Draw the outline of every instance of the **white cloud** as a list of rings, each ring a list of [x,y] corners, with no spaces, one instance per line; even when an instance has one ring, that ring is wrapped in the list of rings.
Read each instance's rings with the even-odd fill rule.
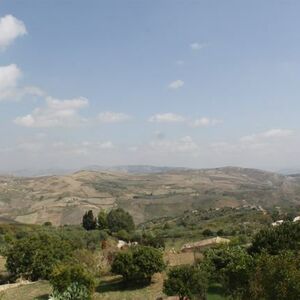
[[[199,149],[199,147],[193,140],[190,136],[186,136],[176,140],[156,140],[151,142],[150,145],[150,149],[158,152],[175,153],[179,152],[180,153],[197,153]]]
[[[98,118],[99,121],[103,123],[117,123],[127,121],[131,119],[132,118],[128,115],[124,113],[114,112],[108,112],[110,111],[106,112],[99,113]]]
[[[82,97],[64,100],[55,99],[49,96],[46,100],[46,106],[41,108],[34,109],[32,113],[21,117],[17,117],[14,121],[17,125],[28,127],[37,127],[35,128],[44,127],[44,128],[51,127],[70,127],[78,125],[82,123],[86,120],[79,115],[78,112],[81,109],[88,106],[88,100]]]
[[[12,90],[13,91],[17,85],[17,83],[21,76],[21,72],[19,68],[14,64],[10,64],[12,65],[4,66],[0,66],[0,101],[9,98],[13,94]]]
[[[293,132],[292,130],[282,129],[273,129],[269,130],[263,133],[263,136],[269,138],[276,137],[280,137],[278,138],[290,136],[294,133]]]
[[[180,80],[176,80],[170,83],[168,86],[169,89],[174,89],[172,90],[178,89],[182,87],[183,87],[184,83],[184,81],[183,81],[179,79]]]
[[[22,76],[21,70],[14,64],[12,64],[5,66],[0,66],[0,101],[9,100],[18,100],[22,99],[25,95],[41,96],[44,94],[42,90],[37,87],[33,86],[29,86],[19,87],[18,83]]]
[[[194,120],[190,123],[192,127],[203,127],[214,126],[218,124],[222,123],[222,121],[217,119],[212,119],[207,117],[204,117]]]
[[[158,114],[154,115],[149,118],[149,122],[166,123],[171,123],[184,122],[185,120],[186,119],[182,116],[177,114],[171,113],[164,113],[162,114]]]
[[[240,140],[242,142],[251,142],[269,139],[272,139],[283,138],[291,136],[293,133],[293,131],[292,130],[284,129],[270,129],[270,130],[255,134],[253,134],[241,137]]]
[[[200,50],[207,46],[207,43],[202,43],[194,42],[190,44],[190,48],[193,50]]]
[[[25,35],[27,32],[26,28],[23,22],[20,20],[11,15],[7,15],[1,18],[0,19],[0,48],[1,50],[5,50],[8,46],[12,44],[14,40],[18,37]]]
[[[114,144],[110,141],[107,141],[99,143],[96,145],[101,149],[111,149],[115,148]]]

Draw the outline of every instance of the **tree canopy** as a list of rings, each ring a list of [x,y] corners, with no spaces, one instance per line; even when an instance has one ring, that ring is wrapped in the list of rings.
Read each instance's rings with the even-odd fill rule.
[[[122,208],[118,208],[110,211],[107,217],[108,228],[113,232],[117,232],[121,230],[127,230],[125,231],[130,232],[135,229],[135,225],[132,216]]]
[[[161,251],[157,249],[147,246],[137,246],[130,250],[125,252],[118,253],[113,262],[112,267],[112,272],[116,274],[122,275],[125,281],[134,281],[149,282],[151,279],[154,273],[161,272],[165,267],[163,259],[163,255]]]

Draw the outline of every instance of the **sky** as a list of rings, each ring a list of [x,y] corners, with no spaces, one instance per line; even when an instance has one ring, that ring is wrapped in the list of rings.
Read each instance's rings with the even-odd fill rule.
[[[21,169],[80,168],[90,165],[130,165],[134,164],[202,168],[236,166],[275,170],[299,168],[300,126],[300,0],[159,0],[155,1],[147,0],[0,0],[0,171],[9,171]]]

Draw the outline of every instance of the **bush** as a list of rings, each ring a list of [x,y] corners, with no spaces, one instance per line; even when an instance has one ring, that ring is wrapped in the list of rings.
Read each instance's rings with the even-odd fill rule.
[[[132,281],[145,282],[149,283],[154,273],[161,272],[165,267],[162,252],[157,249],[151,247],[145,246],[138,246],[126,252],[122,252],[117,254],[113,262],[112,267],[112,272],[119,275],[123,276],[124,281]]]
[[[254,261],[252,257],[248,254],[246,250],[238,246],[222,246],[215,249],[211,249],[206,252],[205,255],[207,263],[210,265],[211,271],[213,275],[212,279],[216,281],[221,283],[224,289],[226,294],[232,296],[243,299],[244,296],[248,294],[249,283],[249,279],[253,269]]]
[[[6,266],[8,271],[16,278],[21,276],[31,280],[48,279],[53,269],[54,265],[70,256],[71,254],[71,248],[70,244],[55,236],[47,234],[34,234],[21,239],[14,242],[7,250],[6,256],[7,256]]]
[[[256,266],[250,281],[250,298],[254,299],[277,300],[283,300],[287,299],[292,300],[296,300],[300,299],[300,262],[299,255],[296,255],[290,252],[284,252],[274,256],[265,253],[258,257],[256,262]]]
[[[273,255],[277,254],[284,250],[296,251],[300,250],[300,224],[298,223],[286,222],[279,226],[266,228],[257,233],[253,240],[250,250],[251,253],[259,253],[266,252]]]
[[[192,299],[195,295],[197,298],[195,299],[206,299],[206,294],[208,286],[208,281],[209,275],[205,269],[200,266],[191,266],[185,265],[187,266],[177,266],[171,269],[170,270],[167,275],[168,276],[164,283],[163,292],[169,296],[173,296],[178,295],[182,299]]]
[[[165,247],[165,242],[163,238],[161,237],[148,234],[149,235],[144,234],[141,239],[140,242],[142,245],[149,246],[156,248],[159,248],[164,249]]]
[[[86,287],[78,284],[79,283],[74,282],[63,292],[53,291],[52,295],[50,296],[49,300],[87,300],[91,299],[91,298],[88,291]]]
[[[50,280],[50,282],[53,287],[54,295],[66,295],[71,294],[72,298],[69,299],[87,300],[91,299],[92,294],[94,290],[95,286],[94,280],[91,274],[86,271],[82,266],[78,265],[72,265],[62,264],[56,266],[53,271]],[[81,295],[83,294],[85,298],[76,298],[76,295]]]
[[[111,231],[112,232],[117,232],[121,230],[126,230],[124,231],[130,232],[134,230],[135,229],[135,225],[132,216],[121,208],[117,208],[119,209],[115,209],[111,210],[107,216],[107,219],[108,227]]]

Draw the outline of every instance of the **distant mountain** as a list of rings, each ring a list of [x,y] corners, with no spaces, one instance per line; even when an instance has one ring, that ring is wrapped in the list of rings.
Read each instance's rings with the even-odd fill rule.
[[[188,168],[160,166],[142,165],[133,165],[107,166],[92,165],[81,168],[80,170],[97,171],[101,172],[105,171],[112,172],[119,172],[133,174],[141,174],[162,173],[167,172],[173,170],[188,170]],[[55,175],[65,175],[73,173],[79,170],[77,169],[50,168],[46,169],[23,169],[3,172],[5,171],[0,172],[0,175],[4,175],[20,177],[37,177]]]
[[[190,169],[172,168],[168,170],[161,168],[140,166],[132,168],[121,167],[121,173],[118,169],[96,171],[92,170],[78,171],[70,175],[55,175],[39,177],[22,177],[0,176],[0,217],[4,219],[24,223],[43,223],[50,220],[53,224],[79,224],[85,211],[92,209],[96,213],[101,209],[110,209],[114,207],[122,207],[131,213],[138,224],[154,218],[168,216],[176,216],[181,214],[185,211],[202,208],[238,207],[255,205],[264,208],[276,206],[288,206],[300,204],[300,176],[288,176],[259,170],[230,167],[213,169],[202,169],[198,170]]]
[[[9,176],[24,177],[37,177],[55,175],[63,175],[70,174],[76,171],[75,169],[64,169],[54,168],[50,168],[48,169],[23,169],[11,171],[2,171],[0,174],[5,176],[5,175]]]
[[[159,173],[163,173],[168,172],[174,170],[188,170],[188,168],[178,167],[159,166],[145,165],[129,165],[111,166],[107,167],[103,166],[93,165],[92,166],[88,166],[82,169],[85,169],[83,170],[100,171],[111,171],[128,173],[133,174],[146,174]]]
[[[291,168],[287,169],[282,169],[277,172],[284,175],[291,175],[300,174],[300,168]]]

